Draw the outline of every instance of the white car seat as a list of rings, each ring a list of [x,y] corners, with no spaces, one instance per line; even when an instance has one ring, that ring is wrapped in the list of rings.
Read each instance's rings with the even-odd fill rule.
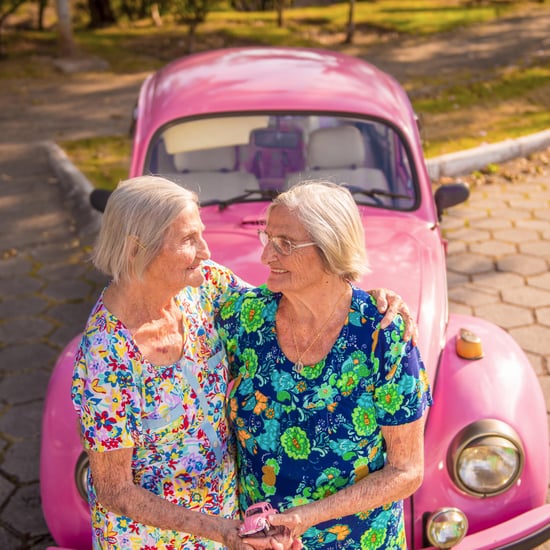
[[[289,174],[287,180],[287,188],[300,181],[314,179],[323,179],[332,181],[336,183],[343,183],[366,190],[375,188],[384,190],[388,190],[388,183],[384,174],[381,170],[365,166],[366,151],[364,141],[359,130],[353,126],[337,126],[339,127],[322,128],[315,130],[310,134],[307,147],[306,170]]]
[[[183,185],[197,192],[201,202],[217,199],[226,200],[244,194],[249,190],[259,189],[259,183],[255,176],[247,172],[237,171],[237,147],[231,146],[177,153],[173,156],[175,168],[183,175]]]

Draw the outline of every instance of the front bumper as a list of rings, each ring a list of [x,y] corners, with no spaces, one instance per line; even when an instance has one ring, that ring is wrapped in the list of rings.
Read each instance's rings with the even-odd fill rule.
[[[495,526],[465,537],[458,545],[454,546],[452,550],[527,550],[535,548],[550,539],[550,503],[527,512],[514,518]]]

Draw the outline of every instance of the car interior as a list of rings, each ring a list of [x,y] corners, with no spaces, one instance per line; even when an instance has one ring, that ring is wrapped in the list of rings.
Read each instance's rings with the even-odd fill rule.
[[[359,204],[402,210],[412,209],[416,203],[416,191],[406,151],[396,131],[380,122],[335,116],[282,114],[278,115],[239,115],[178,122],[162,130],[152,142],[144,173],[162,175],[196,191],[202,204],[263,200],[303,180],[324,179],[347,185]]]

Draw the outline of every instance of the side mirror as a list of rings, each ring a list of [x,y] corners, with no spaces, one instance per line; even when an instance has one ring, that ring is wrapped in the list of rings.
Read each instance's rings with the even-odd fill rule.
[[[94,189],[90,194],[90,203],[94,209],[100,212],[104,212],[108,199],[111,193],[111,191],[103,189]]]
[[[437,210],[438,219],[440,221],[444,210],[451,207],[466,201],[469,198],[470,192],[469,186],[464,182],[455,182],[457,183],[443,184],[437,189],[434,195],[435,202]]]

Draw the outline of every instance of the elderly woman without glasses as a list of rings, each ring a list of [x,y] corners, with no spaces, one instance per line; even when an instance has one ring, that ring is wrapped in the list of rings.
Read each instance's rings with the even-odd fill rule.
[[[93,257],[95,266],[112,277],[112,282],[101,294],[87,322],[75,364],[72,395],[80,420],[83,443],[89,454],[91,474],[89,492],[94,548],[122,549],[169,549],[252,548],[237,535],[239,526],[234,461],[226,415],[226,390],[228,379],[226,356],[214,325],[214,316],[229,294],[245,285],[227,269],[210,261],[210,252],[205,241],[196,195],[163,178],[144,176],[121,183],[109,199]],[[253,542],[260,547],[285,548],[294,542],[278,535]]]
[[[301,536],[307,550],[335,548],[363,549],[406,548],[402,500],[416,490],[422,481],[424,412],[431,402],[426,374],[417,349],[404,341],[402,320],[398,317],[387,329],[381,329],[381,317],[370,294],[350,284],[364,272],[367,265],[363,229],[357,207],[349,191],[328,182],[305,182],[278,196],[269,207],[265,232],[259,232],[264,249],[261,261],[270,268],[266,287],[248,290],[226,302],[219,315],[220,336],[225,339],[235,383],[230,395],[231,416],[238,438],[238,484],[242,509],[264,499],[285,512],[271,517],[272,524],[291,528],[293,535]]]

